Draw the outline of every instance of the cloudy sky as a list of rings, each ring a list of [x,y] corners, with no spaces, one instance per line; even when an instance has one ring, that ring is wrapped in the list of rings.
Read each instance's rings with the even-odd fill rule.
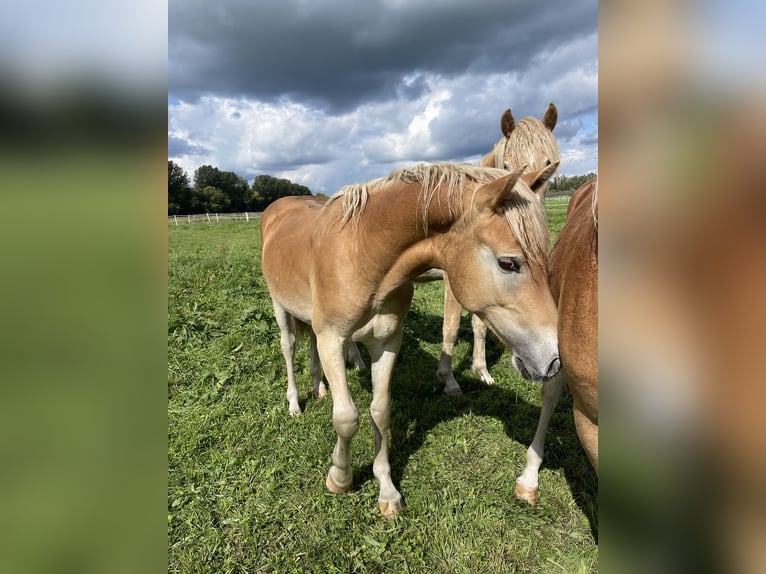
[[[364,0],[170,0],[168,18],[168,155],[193,178],[194,169],[207,163],[252,180],[258,173],[283,177],[329,195],[345,184],[383,176],[396,166],[423,161],[478,161],[501,137],[499,122],[502,112],[510,106],[517,120],[531,114],[541,119],[550,101],[558,105],[559,119],[555,132],[562,150],[561,174],[574,175],[598,170],[597,0]]]

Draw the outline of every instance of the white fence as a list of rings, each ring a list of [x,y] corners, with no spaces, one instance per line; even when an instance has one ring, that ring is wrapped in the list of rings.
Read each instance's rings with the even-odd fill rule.
[[[254,219],[260,219],[262,212],[245,212],[243,213],[211,213],[183,215],[174,215],[168,216],[168,223],[177,226],[184,224],[189,224],[202,222],[209,223],[219,223],[223,221],[230,221],[239,220],[247,222]]]

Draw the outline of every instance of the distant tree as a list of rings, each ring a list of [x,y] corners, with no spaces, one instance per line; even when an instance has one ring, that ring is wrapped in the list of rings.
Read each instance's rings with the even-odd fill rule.
[[[273,202],[282,197],[291,196],[300,196],[311,195],[310,189],[305,186],[291,182],[290,180],[277,178],[269,175],[260,175],[255,178],[251,188],[251,195],[249,203],[249,208],[254,211],[261,211]]]
[[[218,188],[211,186],[206,186],[200,189],[195,188],[194,193],[199,213],[224,213],[229,211],[231,206],[231,201],[228,195]]]
[[[584,175],[569,176],[561,175],[555,176],[551,184],[549,192],[553,195],[571,194],[579,187],[590,179],[596,177],[595,173],[592,172]]]
[[[221,191],[228,199],[228,206],[225,210],[236,211],[243,211],[246,209],[250,194],[249,186],[246,180],[235,173],[230,171],[222,171],[215,167],[210,165],[204,165],[195,170],[194,183],[195,190],[199,192],[208,187],[213,187]],[[214,210],[212,209],[208,211],[220,212],[222,210]]]
[[[189,213],[192,203],[192,191],[190,185],[189,178],[183,169],[171,160],[168,160],[168,215]]]

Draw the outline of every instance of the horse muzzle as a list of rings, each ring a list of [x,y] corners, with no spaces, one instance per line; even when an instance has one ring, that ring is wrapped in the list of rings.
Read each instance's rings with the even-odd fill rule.
[[[514,354],[513,361],[514,367],[517,369],[524,379],[539,382],[545,382],[549,380],[558,373],[561,367],[561,361],[557,354],[545,369],[536,369],[534,366],[526,364],[520,356]]]

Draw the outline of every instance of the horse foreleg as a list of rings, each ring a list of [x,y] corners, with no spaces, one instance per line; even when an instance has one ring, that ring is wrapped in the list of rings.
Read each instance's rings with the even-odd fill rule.
[[[372,360],[371,373],[372,377],[373,397],[370,409],[372,418],[375,444],[375,456],[373,466],[373,472],[379,483],[380,491],[378,502],[380,512],[387,518],[393,516],[403,508],[403,501],[400,493],[393,484],[388,451],[388,439],[391,410],[390,385],[393,369],[398,351],[401,345],[402,333],[400,324],[394,337],[383,343],[376,342],[368,346]]]
[[[326,485],[329,490],[335,493],[342,493],[350,491],[352,484],[351,453],[350,454],[351,440],[358,430],[359,424],[359,415],[350,393],[346,378],[344,350],[344,342],[339,336],[331,332],[321,332],[317,335],[317,350],[332,394],[333,410],[333,426],[337,434],[338,439],[332,455],[332,463],[327,476]]]
[[[474,336],[472,371],[484,382],[489,385],[496,383],[487,368],[485,346],[486,348],[487,325],[477,316],[472,314],[472,328]]]
[[[516,481],[515,490],[516,497],[531,504],[536,504],[538,492],[539,469],[543,459],[545,436],[552,414],[561,395],[565,378],[562,369],[556,376],[542,384],[542,408],[536,432],[532,442],[526,453],[526,466],[523,472]]]
[[[301,410],[298,399],[298,391],[294,369],[294,351],[296,338],[294,328],[293,321],[291,317],[281,304],[272,298],[275,317],[280,329],[280,344],[282,353],[286,364],[287,378],[287,388],[286,395],[289,406],[289,415],[294,416],[301,414]]]
[[[444,308],[443,331],[443,343],[440,357],[437,369],[437,375],[444,384],[444,394],[460,395],[463,393],[454,377],[452,366],[452,361],[454,346],[456,342],[458,333],[462,307],[455,297],[450,287],[446,272],[443,276],[444,280]]]

